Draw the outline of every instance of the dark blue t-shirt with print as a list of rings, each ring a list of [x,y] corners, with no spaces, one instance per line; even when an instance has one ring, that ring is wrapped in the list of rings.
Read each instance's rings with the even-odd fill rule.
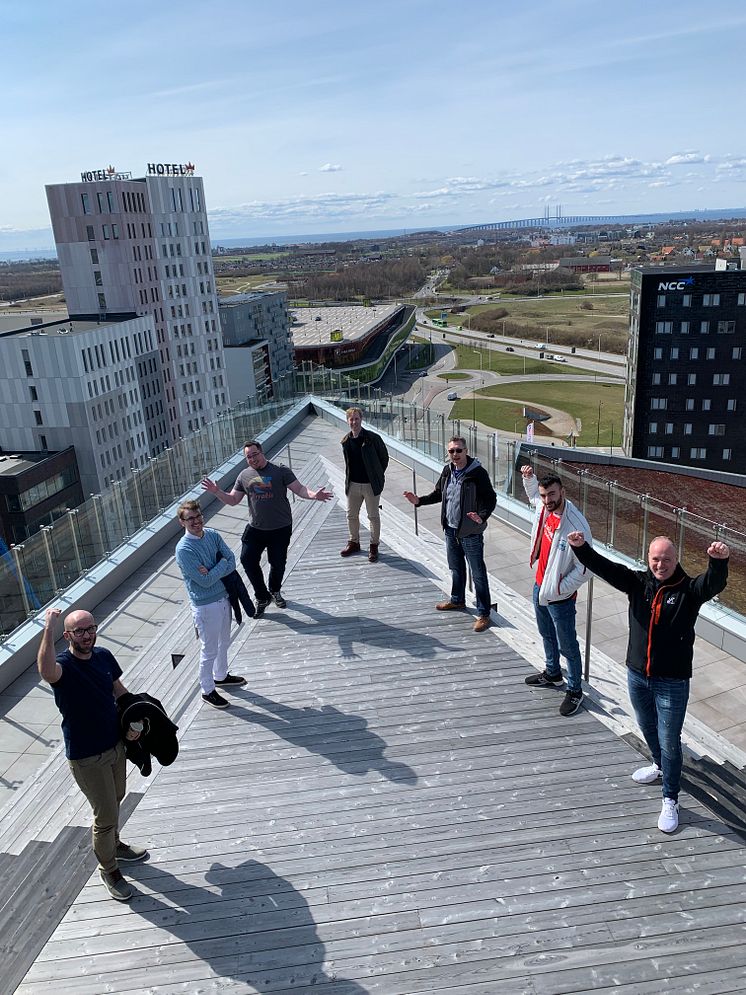
[[[90,660],[82,660],[71,653],[69,649],[59,654],[56,659],[63,672],[61,678],[52,685],[55,701],[62,715],[62,729],[68,759],[75,760],[98,755],[114,747],[121,737],[119,721],[113,691],[113,683],[123,674],[112,653],[108,649],[93,647]]]

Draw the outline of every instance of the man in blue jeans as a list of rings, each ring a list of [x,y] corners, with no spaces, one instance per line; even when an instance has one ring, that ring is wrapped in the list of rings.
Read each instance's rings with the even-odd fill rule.
[[[496,504],[496,495],[487,473],[478,460],[468,455],[466,440],[455,436],[449,440],[447,452],[450,460],[444,468],[434,490],[427,495],[419,496],[409,491],[404,491],[404,497],[414,506],[441,503],[441,523],[444,530],[448,564],[452,578],[451,597],[437,604],[436,609],[440,611],[465,609],[466,562],[471,569],[476,598],[477,618],[473,627],[474,632],[483,632],[490,624],[491,603],[487,573],[483,551],[483,535]]]
[[[682,766],[681,732],[686,712],[692,668],[696,620],[702,604],[720,593],[727,585],[729,549],[726,544],[715,540],[707,550],[709,561],[706,572],[695,577],[688,576],[678,561],[676,549],[669,538],[660,535],[649,544],[647,570],[635,570],[606,558],[588,546],[581,531],[570,533],[568,540],[580,562],[612,586],[626,594],[629,601],[629,637],[626,660],[629,696],[653,762],[636,770],[631,776],[636,783],[652,783],[662,777],[663,802],[657,828],[669,834],[678,828],[679,816],[678,800]]]
[[[567,717],[574,715],[581,707],[583,696],[581,681],[582,663],[576,632],[576,607],[577,591],[588,578],[586,570],[576,559],[567,541],[568,534],[574,530],[582,531],[590,538],[590,527],[581,512],[567,499],[561,479],[552,473],[537,480],[532,467],[528,464],[521,467],[523,485],[529,501],[535,509],[531,539],[530,565],[536,568],[533,601],[538,630],[542,638],[545,656],[545,671],[526,677],[525,683],[531,687],[544,688],[560,687],[563,682],[559,656],[564,656],[567,662],[566,694],[559,708],[560,715]]]

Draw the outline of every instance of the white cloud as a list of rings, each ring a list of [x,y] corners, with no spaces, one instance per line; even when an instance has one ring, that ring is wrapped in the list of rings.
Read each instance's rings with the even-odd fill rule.
[[[668,166],[673,165],[700,164],[709,162],[711,157],[708,155],[703,155],[697,151],[686,151],[684,152],[675,154],[671,156],[665,161],[664,165]]]
[[[383,191],[367,194],[345,194],[329,193],[305,196],[299,196],[276,201],[253,201],[230,208],[219,208],[209,211],[210,223],[219,226],[240,224],[248,220],[296,220],[301,219],[318,220],[326,218],[342,218],[369,215],[381,215],[395,197]]]
[[[336,172],[342,170],[342,165],[338,164],[327,163],[318,168],[320,172]]]

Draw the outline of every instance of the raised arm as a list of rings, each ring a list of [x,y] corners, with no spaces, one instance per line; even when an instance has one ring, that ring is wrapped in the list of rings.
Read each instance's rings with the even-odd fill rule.
[[[632,591],[637,580],[637,572],[621,564],[616,563],[608,559],[599,553],[586,542],[584,534],[579,531],[568,533],[568,541],[576,558],[583,566],[618,590],[628,594]]]
[[[333,499],[333,493],[330,491],[326,491],[323,487],[315,491],[307,489],[307,486],[296,480],[287,485],[289,490],[300,497],[310,500],[318,500],[324,502]]]
[[[693,587],[697,595],[703,602],[711,599],[724,590],[727,584],[728,572],[728,565],[730,553],[729,547],[724,543],[717,541],[711,544],[707,550],[709,561],[707,571],[693,579]]]
[[[56,660],[56,655],[54,649],[54,630],[61,615],[61,608],[48,608],[45,615],[45,623],[41,643],[37,655],[37,663],[38,671],[42,679],[50,684],[55,684],[62,676],[62,669]]]
[[[234,488],[231,492],[227,492],[221,489],[215,482],[208,478],[204,478],[201,483],[204,489],[218,498],[219,501],[228,506],[235,506],[239,504],[244,496],[244,492],[238,491]]]

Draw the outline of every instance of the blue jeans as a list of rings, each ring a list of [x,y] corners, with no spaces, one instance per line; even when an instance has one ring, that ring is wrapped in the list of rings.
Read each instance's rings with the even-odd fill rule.
[[[539,585],[535,583],[533,590],[533,601],[538,630],[543,641],[545,656],[545,669],[548,675],[561,678],[560,654],[567,660],[567,689],[572,692],[581,692],[582,661],[576,633],[576,600],[571,598],[544,606],[539,604]]]
[[[689,679],[651,678],[627,668],[629,697],[642,733],[650,751],[653,760],[662,771],[662,796],[677,800],[679,795],[682,765],[681,732],[686,714],[690,685]]]
[[[448,565],[452,574],[451,602],[464,604],[466,587],[466,564],[467,560],[471,570],[475,591],[477,612],[479,616],[489,617],[491,602],[486,567],[483,554],[483,533],[457,538],[455,529],[448,526],[445,530],[445,537]]]

